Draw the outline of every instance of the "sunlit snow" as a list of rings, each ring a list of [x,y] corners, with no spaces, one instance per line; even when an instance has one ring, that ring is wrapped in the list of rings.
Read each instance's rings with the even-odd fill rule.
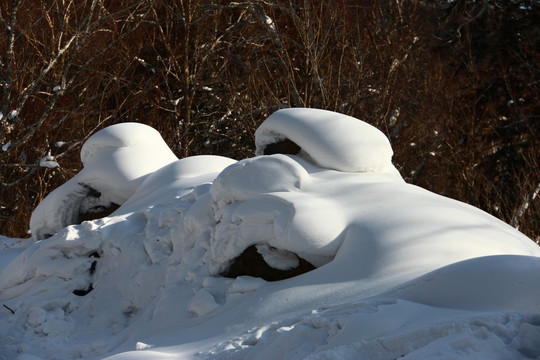
[[[39,240],[51,235],[68,225],[75,223],[80,213],[97,206],[108,206],[112,203],[121,204],[130,197],[149,174],[174,161],[178,160],[162,139],[161,135],[155,130],[145,125],[136,123],[123,123],[111,126],[91,136],[82,147],[81,158],[84,167],[81,171],[62,186],[56,189],[41,202],[33,213],[30,222],[30,227],[35,238]]]
[[[256,157],[238,161],[218,156],[198,156],[177,160],[156,131],[141,124],[128,123],[111,126],[90,137],[80,153],[85,167],[76,176],[47,196],[32,214],[31,228],[35,239],[0,251],[0,359],[369,359],[537,359],[540,355],[540,248],[517,230],[476,208],[405,183],[391,161],[393,151],[385,135],[372,126],[345,115],[314,109],[281,109],[269,117],[256,131]],[[224,277],[226,269],[251,245],[273,269],[293,269],[302,258],[317,268],[298,276],[273,282],[250,276]],[[92,206],[122,205],[109,216],[75,225],[78,215]],[[301,148],[296,154],[262,155],[266,146],[287,139]]]

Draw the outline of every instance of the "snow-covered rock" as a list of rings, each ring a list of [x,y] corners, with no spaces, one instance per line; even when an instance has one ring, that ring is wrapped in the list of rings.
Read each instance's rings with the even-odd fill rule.
[[[298,145],[301,149],[301,154],[323,168],[349,172],[386,172],[394,170],[391,160],[393,152],[387,137],[378,129],[362,121],[346,115],[317,109],[293,108],[279,110],[266,119],[256,131],[256,155],[263,155],[265,148],[270,144],[287,139]]]
[[[379,135],[359,136],[355,129],[372,127],[357,120],[324,111],[299,109],[276,111],[258,133],[258,145],[288,138],[303,148],[297,155],[265,155],[239,161],[209,156],[176,160],[161,150],[163,165],[135,178],[139,156],[125,155],[130,162],[119,161],[118,147],[106,147],[122,135],[118,128],[105,132],[85,154],[102,159],[105,168],[84,165],[85,179],[96,179],[105,169],[119,185],[137,181],[117,212],[105,218],[65,227],[49,238],[7,253],[0,268],[0,358],[112,359],[169,358],[210,359],[392,359],[515,358],[534,359],[540,356],[539,295],[540,247],[515,229],[478,209],[405,183],[390,163],[391,149]],[[318,268],[283,281],[269,282],[248,276],[227,278],[220,275],[246,249],[253,246],[272,267],[286,270],[303,258]],[[316,149],[320,136],[331,128],[332,137],[355,138],[349,142],[322,141]],[[53,196],[48,207],[66,212],[64,197]],[[342,156],[350,158],[344,166],[321,165]],[[74,184],[68,182],[59,193],[73,196]],[[40,209],[38,218],[48,219]]]
[[[81,150],[81,158],[83,165],[83,169],[71,179],[48,195],[33,212],[30,222],[30,228],[35,239],[39,240],[54,234],[64,227],[78,222],[79,214],[116,204],[121,205],[132,195],[147,175],[172,162],[178,160],[156,130],[143,124],[135,123],[120,123],[97,132],[86,141]],[[53,163],[48,160],[47,165]]]

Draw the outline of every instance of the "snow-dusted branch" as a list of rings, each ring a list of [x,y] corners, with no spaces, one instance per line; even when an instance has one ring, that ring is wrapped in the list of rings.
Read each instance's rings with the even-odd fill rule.
[[[11,131],[12,125],[8,115],[9,115],[9,106],[11,98],[11,85],[13,77],[14,45],[15,47],[15,31],[17,19],[17,14],[19,7],[20,1],[14,0],[12,4],[12,10],[7,24],[4,24],[8,37],[7,43],[8,43],[5,56],[6,60],[6,64],[2,64],[0,75],[0,86],[2,89],[2,102],[0,105],[0,140],[2,143],[6,135]]]
[[[531,202],[537,198],[540,192],[540,181],[532,191],[525,194],[521,203],[516,210],[512,219],[511,225],[518,229],[520,228],[520,224],[521,220],[525,214],[531,203]]]
[[[26,143],[30,137],[34,134],[48,117],[56,104],[59,97],[69,90],[72,85],[78,79],[78,75],[89,67],[91,63],[108,51],[127,35],[132,33],[141,23],[151,10],[151,6],[147,6],[147,10],[139,15],[137,20],[133,22],[120,34],[102,48],[97,50],[86,62],[73,71],[73,62],[86,43],[89,37],[104,22],[111,19],[113,15],[98,15],[97,19],[93,19],[96,11],[98,0],[93,0],[91,4],[89,12],[82,21],[75,33],[62,45],[58,44],[58,49],[55,55],[52,57],[44,68],[37,76],[21,93],[21,99],[16,109],[16,114],[20,114],[30,96],[36,92],[36,88],[42,84],[44,77],[50,73],[61,59],[68,57],[64,62],[63,69],[60,70],[61,74],[61,84],[56,87],[52,95],[49,99],[47,106],[41,115],[20,138],[12,142],[11,151]],[[135,5],[122,10],[122,12],[132,11],[127,18],[137,19],[132,13],[138,13],[139,8],[144,4],[136,3]],[[62,30],[59,35],[59,40],[65,35]],[[69,73],[73,74],[68,79]],[[71,7],[72,1],[67,7]]]

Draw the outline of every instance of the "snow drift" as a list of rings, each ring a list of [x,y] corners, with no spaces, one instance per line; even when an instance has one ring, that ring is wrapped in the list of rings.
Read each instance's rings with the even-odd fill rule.
[[[0,358],[112,358],[284,359],[505,358],[535,358],[540,355],[540,249],[527,237],[483,211],[405,183],[391,162],[392,150],[386,136],[372,126],[345,115],[315,109],[283,109],[270,116],[256,132],[257,157],[237,161],[212,155],[177,160],[152,129],[136,124],[119,124],[95,134],[83,149],[84,170],[45,199],[31,216],[35,240],[54,235],[1,257],[0,300],[4,306],[0,316]],[[305,260],[316,267],[313,271],[272,283],[249,275],[227,278],[221,275],[249,248],[254,246],[269,268],[292,269]],[[122,205],[108,217],[64,227],[95,199]],[[294,144],[295,154],[263,155],[265,148],[285,140]],[[99,197],[81,191],[81,183],[101,193]]]

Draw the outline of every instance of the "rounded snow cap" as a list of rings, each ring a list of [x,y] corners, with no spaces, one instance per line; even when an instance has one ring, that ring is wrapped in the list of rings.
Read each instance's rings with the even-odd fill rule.
[[[155,146],[168,155],[172,153],[157,130],[145,124],[130,122],[125,122],[112,125],[102,129],[89,137],[82,147],[80,155],[82,163],[86,165],[96,153],[103,151],[111,151],[118,148],[141,146],[146,146],[150,147]]]
[[[344,172],[385,172],[394,169],[391,160],[393,153],[389,140],[380,130],[358,119],[342,114],[325,110],[305,108],[291,108],[278,110],[266,119],[255,132],[256,155],[261,155],[281,152],[303,156],[319,166]]]

